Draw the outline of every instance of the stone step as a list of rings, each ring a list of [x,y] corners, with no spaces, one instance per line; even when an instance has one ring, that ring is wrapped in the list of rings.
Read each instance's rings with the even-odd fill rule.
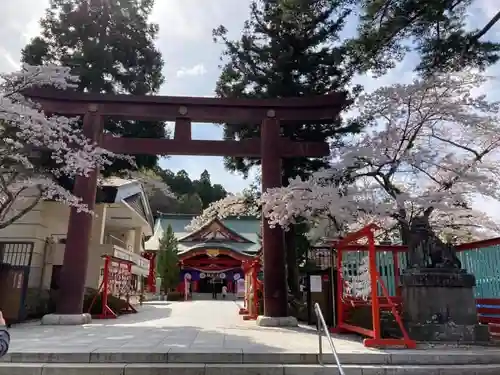
[[[208,349],[204,350],[197,349],[193,350],[186,349],[180,350],[171,349],[166,351],[131,349],[127,352],[122,349],[78,352],[74,349],[69,348],[64,352],[60,351],[47,353],[25,351],[21,352],[11,352],[0,359],[0,363],[4,362],[19,363],[204,363],[214,363],[255,364],[263,363],[278,364],[318,364],[318,353],[271,353],[251,352],[244,350],[227,350],[223,352],[213,352]],[[353,353],[338,353],[341,363],[346,364],[361,365],[365,364],[376,365],[456,365],[479,364],[500,364],[500,349],[489,348],[481,350],[461,351],[441,350],[414,350],[380,351]],[[334,356],[326,351],[323,355],[323,363],[334,363]]]
[[[19,352],[11,352],[0,359],[0,363],[9,362],[18,364],[27,363],[158,363],[181,363],[202,364],[215,363],[238,364],[318,364],[318,353],[293,353],[289,352],[273,353],[252,352],[247,350],[230,350],[213,352],[209,350],[192,349],[160,351],[133,349],[127,351],[123,349],[107,350],[97,350],[90,352],[77,352],[69,347],[67,351],[48,352],[44,353],[27,351]],[[481,350],[404,350],[339,353],[339,357],[342,364],[351,365],[457,365],[480,364],[500,365],[500,349],[485,348]],[[334,363],[334,356],[326,350],[322,358],[324,363]]]
[[[157,363],[125,364],[121,363],[109,364],[84,364],[52,363],[48,364],[38,363],[0,363],[0,375],[335,375],[339,374],[338,369],[333,365],[302,365],[252,364],[161,364]],[[500,374],[500,365],[438,365],[401,366],[391,365],[345,365],[343,368],[346,375],[496,375]]]

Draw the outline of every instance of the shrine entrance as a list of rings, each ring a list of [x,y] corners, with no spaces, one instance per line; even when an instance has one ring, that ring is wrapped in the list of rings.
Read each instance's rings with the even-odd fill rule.
[[[212,293],[213,283],[213,276],[206,276],[208,277],[200,278],[196,292],[201,293],[207,294]]]
[[[347,103],[345,92],[306,98],[251,99],[198,98],[120,95],[81,93],[39,88],[26,91],[25,95],[39,104],[46,113],[83,117],[83,132],[90,140],[115,153],[135,155],[188,155],[242,157],[260,158],[262,167],[262,190],[282,186],[281,158],[325,157],[330,154],[328,142],[317,142],[293,141],[282,137],[282,127],[333,122]],[[82,313],[85,281],[92,221],[91,215],[73,208],[70,215],[56,313],[64,315],[78,315]],[[264,274],[264,315],[270,317],[287,317],[287,292],[284,239],[280,228],[271,228],[264,219],[262,234]],[[106,117],[120,118],[130,120],[175,121],[174,139],[156,139],[116,137],[103,131],[103,122]],[[193,140],[191,136],[191,122],[209,123],[252,124],[260,127],[260,139],[228,140],[215,141],[209,140]],[[94,171],[87,177],[76,177],[73,193],[93,211],[95,204],[98,172]]]
[[[191,290],[195,293],[211,293],[215,290],[220,295],[223,286],[227,287],[229,293],[235,293],[235,285],[237,280],[244,277],[243,267],[242,269],[243,262],[252,260],[253,256],[240,253],[234,250],[223,248],[208,248],[206,249],[195,249],[185,252],[180,255],[180,266],[181,270],[180,277],[180,283],[183,285],[178,287],[178,290],[184,290],[183,284],[187,278],[191,284]]]

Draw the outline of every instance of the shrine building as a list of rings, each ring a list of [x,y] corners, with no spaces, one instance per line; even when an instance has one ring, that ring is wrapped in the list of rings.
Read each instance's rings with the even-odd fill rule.
[[[180,275],[179,280],[179,289],[183,290],[184,280],[190,279],[192,292],[203,293],[211,293],[214,282],[228,287],[229,291],[235,291],[234,287],[237,280],[244,277],[242,262],[252,260],[261,248],[260,233],[261,221],[254,217],[229,217],[225,219],[219,219],[215,218],[196,230],[190,231],[185,228],[195,216],[180,214],[163,214],[156,219],[153,236],[145,243],[146,257],[151,260],[150,276],[148,280],[149,291],[154,292],[156,255],[159,248],[159,243],[170,224],[178,242]]]

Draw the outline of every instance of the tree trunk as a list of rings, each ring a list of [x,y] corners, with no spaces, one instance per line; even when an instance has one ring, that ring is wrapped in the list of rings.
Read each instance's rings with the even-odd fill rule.
[[[402,245],[406,246],[409,244],[410,238],[410,224],[405,220],[398,220],[399,224],[399,229],[401,240]],[[409,257],[407,257],[407,262],[409,262]],[[409,265],[405,265],[403,266],[407,266]],[[407,215],[403,216],[406,217],[406,216]],[[401,264],[400,267],[402,266]]]
[[[410,236],[410,229],[408,223],[406,223],[400,222],[399,224],[400,238],[401,236],[402,245],[407,245],[409,244]]]
[[[294,228],[292,227],[289,231],[285,232],[286,263],[287,265],[287,282],[291,292],[294,297],[300,297],[299,275],[299,271],[297,258],[297,254],[295,240],[296,233]]]

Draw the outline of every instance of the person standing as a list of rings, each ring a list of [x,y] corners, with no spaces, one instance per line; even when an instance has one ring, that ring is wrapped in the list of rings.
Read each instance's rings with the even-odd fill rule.
[[[222,298],[225,299],[227,294],[228,289],[226,285],[223,285],[222,288]]]
[[[217,295],[216,284],[214,280],[213,279],[211,280],[212,284],[212,297],[213,299],[217,299]]]
[[[10,343],[10,335],[7,329],[5,320],[1,311],[0,312],[0,357],[4,356],[8,351]]]

